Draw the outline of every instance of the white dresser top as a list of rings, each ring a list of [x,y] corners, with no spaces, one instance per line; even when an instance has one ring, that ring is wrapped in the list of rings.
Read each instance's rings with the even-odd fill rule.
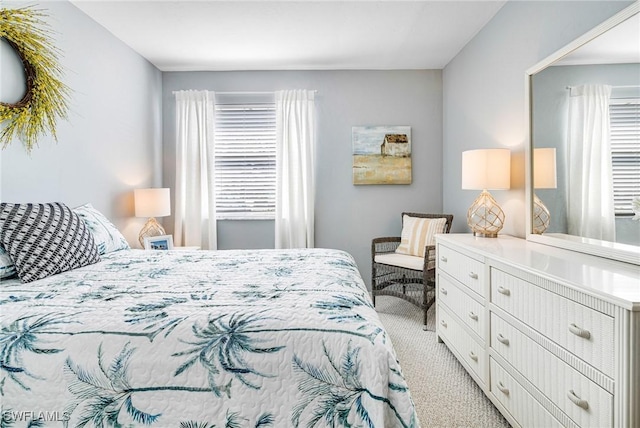
[[[616,261],[536,243],[505,235],[497,238],[487,238],[475,237],[471,234],[441,234],[436,236],[437,242],[464,247],[501,262],[516,266],[521,269],[577,289],[633,311],[640,311],[640,266]]]

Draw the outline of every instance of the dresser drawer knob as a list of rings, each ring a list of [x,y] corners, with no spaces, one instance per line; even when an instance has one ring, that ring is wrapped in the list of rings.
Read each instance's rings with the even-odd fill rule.
[[[579,337],[586,339],[590,339],[590,332],[577,326],[573,323],[569,325],[569,328],[570,332]]]
[[[581,399],[577,396],[573,390],[569,390],[567,394],[568,398],[577,406],[585,410],[589,408],[588,402],[585,400]]]
[[[472,320],[477,321],[478,319],[478,315],[476,314],[472,311],[470,311],[468,315]]]
[[[448,261],[447,257],[443,256],[442,255],[440,259],[441,261],[446,263]]]
[[[507,346],[509,346],[509,340],[500,333],[500,334],[497,335],[497,340],[501,343]]]
[[[509,289],[502,286],[498,286],[497,291],[501,294],[502,294],[506,296],[510,296],[510,291]]]
[[[478,274],[473,272],[469,272],[469,277],[473,279],[478,279]]]
[[[504,385],[500,380],[497,384],[497,388],[504,394],[507,395],[509,395],[509,389],[506,387]]]
[[[441,326],[444,326],[442,327],[447,328],[447,323],[443,320],[440,321]]]
[[[478,356],[472,351],[470,351],[469,354],[469,356],[472,360],[477,362],[478,360]]]
[[[443,287],[442,286],[440,290],[441,294],[446,295],[447,295],[448,292],[446,291],[448,290]]]

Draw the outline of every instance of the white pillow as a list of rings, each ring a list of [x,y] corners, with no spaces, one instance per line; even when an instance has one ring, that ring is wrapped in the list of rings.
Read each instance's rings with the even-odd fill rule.
[[[79,215],[92,233],[96,244],[101,255],[111,252],[131,248],[124,237],[112,223],[101,213],[97,210],[89,203],[86,204],[75,208],[72,210]]]
[[[16,269],[14,263],[4,248],[4,247],[0,246],[0,278],[8,278],[16,275]]]
[[[396,251],[396,253],[411,255],[420,257],[424,257],[425,253],[425,246],[431,245],[435,245],[435,235],[439,233],[444,233],[446,225],[446,218],[426,218],[412,217],[405,215],[403,217],[403,226],[401,236],[401,242]],[[435,258],[435,252],[433,252],[431,258]]]

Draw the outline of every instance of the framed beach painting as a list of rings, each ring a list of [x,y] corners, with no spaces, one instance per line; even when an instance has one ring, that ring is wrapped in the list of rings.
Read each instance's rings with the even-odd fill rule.
[[[172,250],[174,245],[173,244],[173,240],[172,235],[161,235],[157,236],[148,237],[150,236],[144,237],[144,248],[147,250]]]
[[[411,147],[411,126],[359,126],[352,128],[353,160],[353,184],[357,185],[380,184],[411,184],[412,176]]]

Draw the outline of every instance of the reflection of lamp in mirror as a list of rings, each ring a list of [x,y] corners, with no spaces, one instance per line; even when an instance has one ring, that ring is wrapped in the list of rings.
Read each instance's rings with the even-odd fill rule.
[[[139,241],[144,249],[144,238],[147,237],[165,235],[165,230],[157,221],[154,217],[161,217],[170,215],[170,189],[166,188],[151,188],[147,189],[134,189],[135,217],[150,217],[139,233]]]
[[[498,190],[510,188],[510,151],[506,149],[482,149],[462,152],[462,189],[483,190],[479,196],[470,207],[467,214],[467,221],[475,236],[490,237],[497,237],[499,231],[503,228],[505,216],[503,211],[487,189]]]
[[[556,157],[556,148],[538,148],[533,150],[533,175],[534,189],[553,189],[557,188]],[[534,191],[533,200],[533,234],[543,234],[549,226],[550,222],[550,212]]]

